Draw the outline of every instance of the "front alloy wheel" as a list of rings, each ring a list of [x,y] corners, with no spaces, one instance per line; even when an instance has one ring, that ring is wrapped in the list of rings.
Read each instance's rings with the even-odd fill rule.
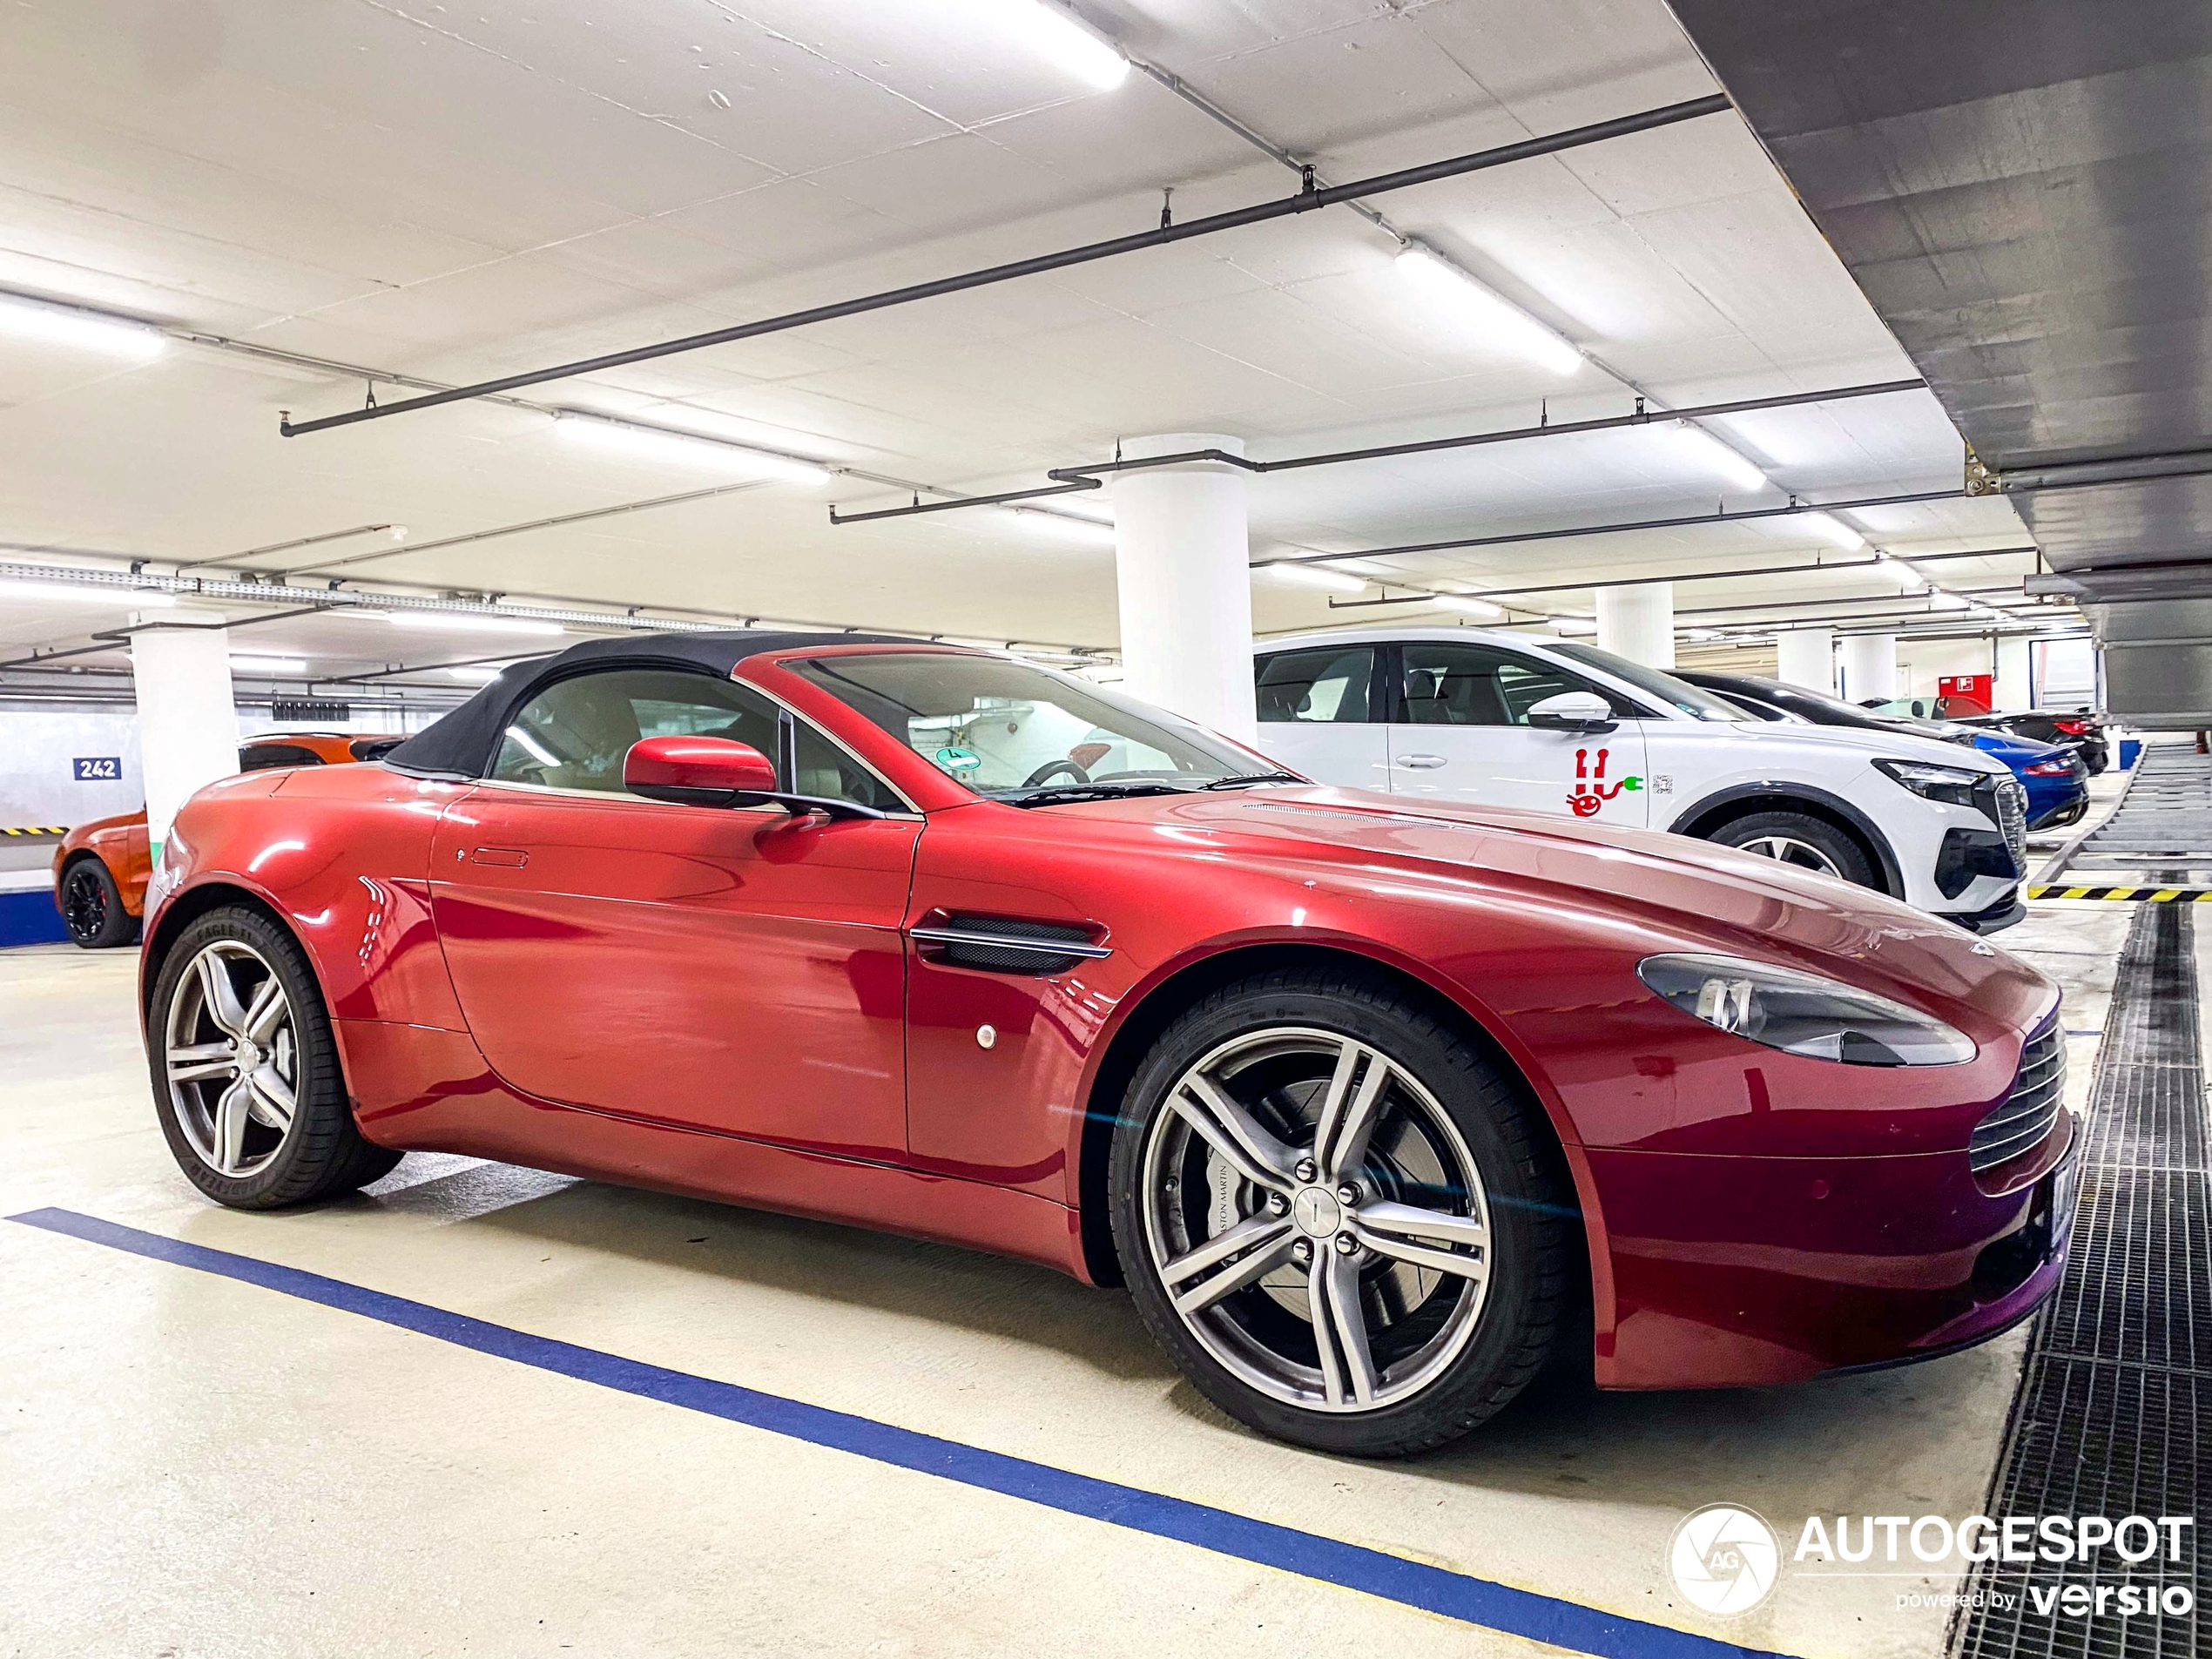
[[[1316,969],[1259,976],[1215,993],[1170,1025],[1133,1078],[1117,1123],[1109,1179],[1116,1244],[1124,1278],[1151,1332],[1198,1389],[1222,1409],[1270,1434],[1339,1453],[1399,1456],[1447,1443],[1502,1407],[1541,1371],[1578,1296],[1571,1190],[1556,1141],[1526,1089],[1454,1015],[1352,971]]]
[[[1843,873],[1824,850],[1811,843],[1783,833],[1757,836],[1737,844],[1739,850],[1839,879]]]
[[[1145,1160],[1146,1235],[1154,1266],[1184,1325],[1224,1368],[1270,1397],[1310,1411],[1364,1411],[1416,1394],[1457,1356],[1481,1317],[1491,1244],[1480,1177],[1458,1130],[1420,1082],[1379,1051],[1339,1033],[1287,1026],[1263,1030],[1222,1043],[1178,1077],[1151,1130]]]

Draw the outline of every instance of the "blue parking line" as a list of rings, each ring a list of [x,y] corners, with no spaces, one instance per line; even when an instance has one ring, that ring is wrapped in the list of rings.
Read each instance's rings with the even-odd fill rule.
[[[1608,1659],[1781,1659],[1780,1656],[1680,1631],[1450,1571],[1371,1548],[741,1386],[545,1338],[307,1271],[166,1238],[56,1207],[10,1217],[16,1223],[252,1285],[475,1351],[614,1390],[1297,1575],[1486,1628]]]

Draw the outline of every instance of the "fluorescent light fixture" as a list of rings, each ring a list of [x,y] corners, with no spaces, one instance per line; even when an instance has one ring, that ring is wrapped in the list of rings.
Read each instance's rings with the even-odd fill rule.
[[[1039,509],[1014,506],[1008,509],[1028,529],[1051,538],[1087,546],[1111,549],[1116,545],[1116,532],[1113,524],[1073,515]]]
[[[1408,241],[1395,257],[1396,268],[1409,282],[1447,304],[1488,341],[1557,374],[1573,374],[1584,362],[1581,351],[1556,332],[1421,244]]]
[[[564,438],[642,459],[725,470],[817,486],[828,483],[832,474],[820,465],[716,437],[637,424],[579,411],[556,411],[556,430]]]
[[[405,610],[388,611],[364,610],[354,614],[379,617],[396,626],[425,630],[488,631],[553,637],[564,635],[568,631],[557,624],[532,619],[481,614]]]
[[[144,361],[160,354],[168,347],[167,337],[153,325],[79,307],[0,292],[0,334]]]
[[[1363,593],[1370,584],[1366,579],[1319,567],[1273,563],[1258,567],[1258,574],[1281,583],[1344,593]]]
[[[228,658],[229,664],[233,671],[284,676],[305,675],[308,664],[301,658],[234,653]]]
[[[1939,590],[1931,595],[1932,605],[1936,609],[1945,610],[1961,610],[1966,609],[1967,602],[1958,595]]]
[[[1878,552],[1877,556],[1878,563],[1891,571],[1903,584],[1907,592],[1919,592],[1927,586],[1927,579],[1909,563],[1885,552]]]
[[[177,603],[171,594],[156,590],[7,579],[0,579],[0,601],[19,601],[30,604],[59,603],[88,604],[141,609],[170,608]]]
[[[1588,618],[1554,617],[1548,619],[1548,624],[1555,632],[1564,636],[1594,636],[1598,631],[1595,621]]]
[[[1127,76],[1130,64],[1117,46],[1091,25],[1052,0],[967,0],[957,9],[966,12],[975,28],[993,30],[1096,90],[1108,91],[1118,86]]]
[[[1507,615],[1505,608],[1484,600],[1461,596],[1439,595],[1434,597],[1433,603],[1438,608],[1489,620],[1501,620]]]
[[[1771,487],[1770,480],[1759,468],[1712,433],[1693,422],[1685,421],[1676,423],[1676,429],[1694,451],[1700,463],[1740,490],[1755,491]]]
[[[1720,631],[1709,628],[1692,627],[1683,630],[1684,637],[1692,641],[1708,642],[1720,639],[1724,637]]]
[[[1844,550],[1855,550],[1866,546],[1865,536],[1827,513],[1814,511],[1799,515],[1804,528],[1817,536]]]
[[[454,666],[444,670],[448,676],[457,680],[474,685],[486,685],[496,679],[501,671],[496,668],[479,666]]]

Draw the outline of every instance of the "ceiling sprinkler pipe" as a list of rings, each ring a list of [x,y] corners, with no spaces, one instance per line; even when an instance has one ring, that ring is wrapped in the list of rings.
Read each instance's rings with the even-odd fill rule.
[[[525,388],[868,313],[1263,223],[1365,197],[1456,177],[1728,111],[1733,107],[1725,95],[1715,94],[1321,190],[1302,191],[1291,196],[1129,235],[759,320],[296,423],[280,420],[281,435],[294,436]]]

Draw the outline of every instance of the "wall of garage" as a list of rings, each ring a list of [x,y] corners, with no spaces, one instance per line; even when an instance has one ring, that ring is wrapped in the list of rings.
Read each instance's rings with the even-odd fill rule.
[[[135,710],[128,705],[60,710],[49,704],[0,704],[0,827],[73,826],[90,819],[136,811],[145,803]],[[275,722],[266,708],[239,707],[237,712],[241,737],[269,732],[313,730],[381,733],[419,731],[436,718],[436,711],[364,711],[344,722]],[[115,763],[113,776],[79,779],[79,761]],[[99,773],[107,768],[93,765],[84,769]]]
[[[125,709],[57,710],[50,706],[18,707],[0,707],[0,828],[40,826],[70,826],[90,819],[136,810],[145,801],[135,715]],[[115,762],[113,777],[79,780],[77,761]]]

